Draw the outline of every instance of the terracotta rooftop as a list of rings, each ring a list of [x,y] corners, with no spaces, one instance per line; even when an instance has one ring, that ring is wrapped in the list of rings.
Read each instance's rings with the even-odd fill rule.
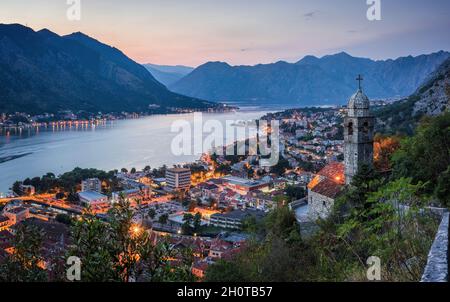
[[[323,176],[335,182],[340,184],[344,184],[345,182],[345,178],[344,171],[345,167],[343,163],[339,162],[332,162],[326,166],[316,174]]]
[[[206,261],[198,261],[193,264],[193,268],[204,272],[205,271],[206,271],[209,265]]]
[[[329,179],[329,178],[325,178],[322,180],[311,189],[311,191],[330,198],[335,199],[339,194],[344,186],[343,185]]]
[[[223,252],[229,250],[233,248],[233,244],[220,239],[215,239],[212,243],[210,249],[211,250]]]
[[[0,216],[0,223],[3,223],[9,221],[9,218],[5,216],[1,215]]]

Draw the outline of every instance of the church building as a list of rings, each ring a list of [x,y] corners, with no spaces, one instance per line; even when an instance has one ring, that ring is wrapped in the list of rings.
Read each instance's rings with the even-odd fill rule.
[[[350,184],[352,180],[362,165],[373,165],[373,136],[375,119],[369,112],[370,102],[368,98],[363,92],[361,86],[362,78],[360,74],[357,79],[359,82],[359,87],[356,93],[352,95],[348,103],[347,109],[347,113],[344,119],[344,163],[336,162],[330,163],[317,173],[308,185],[308,216],[311,220],[315,220],[319,218],[326,218],[330,213],[334,205],[335,200],[343,190],[344,186]]]

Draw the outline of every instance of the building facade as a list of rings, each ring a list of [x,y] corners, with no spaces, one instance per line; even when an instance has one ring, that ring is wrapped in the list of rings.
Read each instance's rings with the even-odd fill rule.
[[[92,191],[100,193],[102,192],[102,184],[100,179],[96,178],[91,178],[82,181],[81,186],[82,187],[81,191]]]
[[[108,197],[104,195],[94,191],[82,191],[84,192],[79,192],[78,194],[80,201],[83,205],[98,206],[96,205],[106,204],[108,201]]]
[[[171,168],[166,170],[166,180],[168,189],[172,191],[179,190],[187,190],[190,188],[191,184],[191,173],[190,169],[182,168]]]

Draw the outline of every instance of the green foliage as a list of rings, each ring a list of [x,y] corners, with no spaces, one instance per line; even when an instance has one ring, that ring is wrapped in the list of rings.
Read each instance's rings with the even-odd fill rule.
[[[408,177],[412,178],[413,183],[423,182],[426,184],[424,188],[425,192],[429,194],[436,193],[436,197],[440,199],[444,205],[447,204],[447,199],[438,191],[445,190],[441,185],[444,185],[446,177],[445,173],[450,165],[450,111],[437,117],[424,119],[418,128],[415,136],[404,139],[401,143],[401,148],[394,154],[392,159],[393,167],[393,174],[394,178]],[[439,183],[441,183],[440,189],[436,190]]]
[[[435,186],[434,195],[440,200],[444,206],[449,207],[450,207],[450,166],[448,166],[446,170],[442,173],[439,175],[436,187]]]
[[[148,216],[152,219],[154,219],[156,215],[156,212],[154,208],[150,208],[148,211]]]
[[[0,265],[0,282],[41,282],[47,280],[47,273],[42,269],[43,261],[41,254],[43,239],[43,234],[39,229],[26,225],[20,225],[14,238],[13,243],[13,250],[12,254],[7,256],[6,260]]]
[[[304,188],[299,186],[294,186],[290,185],[286,187],[285,192],[288,197],[292,200],[297,200],[305,197],[306,196],[306,192]]]
[[[107,172],[95,169],[83,169],[78,167],[73,170],[65,173],[57,177],[52,173],[48,173],[41,177],[36,177],[31,179],[27,178],[22,182],[26,185],[33,185],[35,188],[37,193],[57,192],[61,189],[66,192],[77,192],[82,180],[90,178],[98,178],[102,181],[106,182],[107,186],[107,192],[117,191],[122,189],[118,182],[114,171]]]
[[[201,221],[202,215],[198,212],[194,215],[193,222],[193,229],[195,233],[196,231],[196,233],[200,231],[201,225]]]
[[[375,112],[376,117],[380,119],[384,124],[379,123],[379,131],[386,134],[403,134],[412,135],[417,123],[421,117],[413,114],[414,103],[418,100],[418,96],[410,96],[409,98],[394,103],[387,106],[384,106],[377,110]]]
[[[21,194],[22,196],[21,183],[22,182],[17,181],[15,182],[14,183],[12,187],[12,191],[16,194],[20,196]]]
[[[147,232],[139,226],[132,224],[133,212],[129,203],[121,197],[108,214],[108,222],[101,221],[88,211],[73,225],[72,232],[74,244],[68,255],[80,257],[82,264],[82,282],[99,281],[109,281],[128,282],[133,280],[150,281],[194,281],[193,277],[189,270],[193,262],[191,250],[174,250],[168,242],[162,241],[155,244],[151,241]],[[169,260],[175,258],[180,259],[180,265],[173,266]]]
[[[437,226],[437,222],[433,215],[419,212],[419,208],[424,202],[420,195],[424,184],[412,184],[410,179],[402,178],[380,186],[376,191],[366,191],[363,205],[349,210],[342,216],[343,212],[335,213],[329,221],[322,222],[320,231],[312,238],[311,243],[316,243],[315,249],[322,260],[320,268],[322,278],[338,281],[365,280],[365,260],[371,256],[379,256],[383,265],[382,280],[387,281],[416,281],[420,279]],[[342,198],[353,205],[357,205],[360,201],[351,200],[360,196],[350,189]],[[353,190],[362,190],[355,187]],[[366,184],[365,188],[371,187]]]
[[[303,244],[301,239],[299,227],[296,222],[294,214],[285,206],[276,209],[269,214],[261,223],[257,223],[255,220],[249,219],[244,222],[244,228],[247,231],[254,231],[254,240],[249,241],[244,251],[240,253],[231,261],[221,261],[209,267],[206,274],[206,280],[222,282],[227,281],[238,281],[242,282],[251,281],[271,282],[294,281],[298,281],[303,280],[308,272],[304,269],[307,262],[310,261],[308,250],[303,250]]]
[[[158,222],[162,224],[166,224],[168,222],[168,218],[169,218],[168,214],[164,214],[160,216],[158,220]]]
[[[286,207],[280,207],[270,213],[262,223],[250,220],[244,222],[244,230],[255,234],[254,238],[245,249],[230,261],[221,261],[209,267],[206,274],[206,281],[366,281],[366,260],[371,256],[379,256],[382,262],[382,281],[419,281],[423,270],[429,249],[434,238],[438,223],[437,219],[429,213],[418,210],[427,202],[422,194],[424,183],[412,183],[411,178],[401,178],[390,182],[380,177],[374,169],[363,166],[353,180],[352,184],[336,202],[332,215],[327,219],[318,221],[319,231],[307,237],[301,237],[294,214]]]
[[[72,223],[72,220],[70,216],[69,215],[60,213],[61,214],[57,214],[55,218],[56,221],[64,224],[69,225]]]
[[[192,224],[193,224],[194,217],[192,214],[186,213],[188,214],[184,214],[183,218],[182,233],[188,235],[192,234],[193,232]]]
[[[279,160],[276,165],[271,167],[270,171],[272,172],[270,173],[274,173],[278,175],[281,175],[285,173],[287,169],[290,169],[290,165],[288,160],[284,159],[280,153]]]

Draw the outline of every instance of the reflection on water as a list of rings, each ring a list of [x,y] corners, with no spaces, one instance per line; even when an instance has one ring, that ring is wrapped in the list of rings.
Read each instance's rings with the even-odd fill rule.
[[[41,176],[49,171],[58,174],[71,170],[76,167],[89,168],[96,168],[106,170],[119,169],[123,167],[141,169],[148,165],[155,167],[193,161],[199,159],[197,155],[174,156],[171,152],[171,142],[176,133],[171,133],[171,125],[175,120],[186,119],[192,124],[193,120],[193,114],[186,114],[182,115],[159,115],[151,116],[140,119],[109,121],[95,126],[89,125],[78,127],[53,127],[12,130],[8,133],[0,133],[0,158],[27,154],[15,159],[0,163],[0,191],[7,191],[14,181],[30,177]],[[212,119],[219,120],[225,125],[225,120],[246,120],[257,119],[268,111],[254,110],[225,113],[203,114],[203,122]]]

